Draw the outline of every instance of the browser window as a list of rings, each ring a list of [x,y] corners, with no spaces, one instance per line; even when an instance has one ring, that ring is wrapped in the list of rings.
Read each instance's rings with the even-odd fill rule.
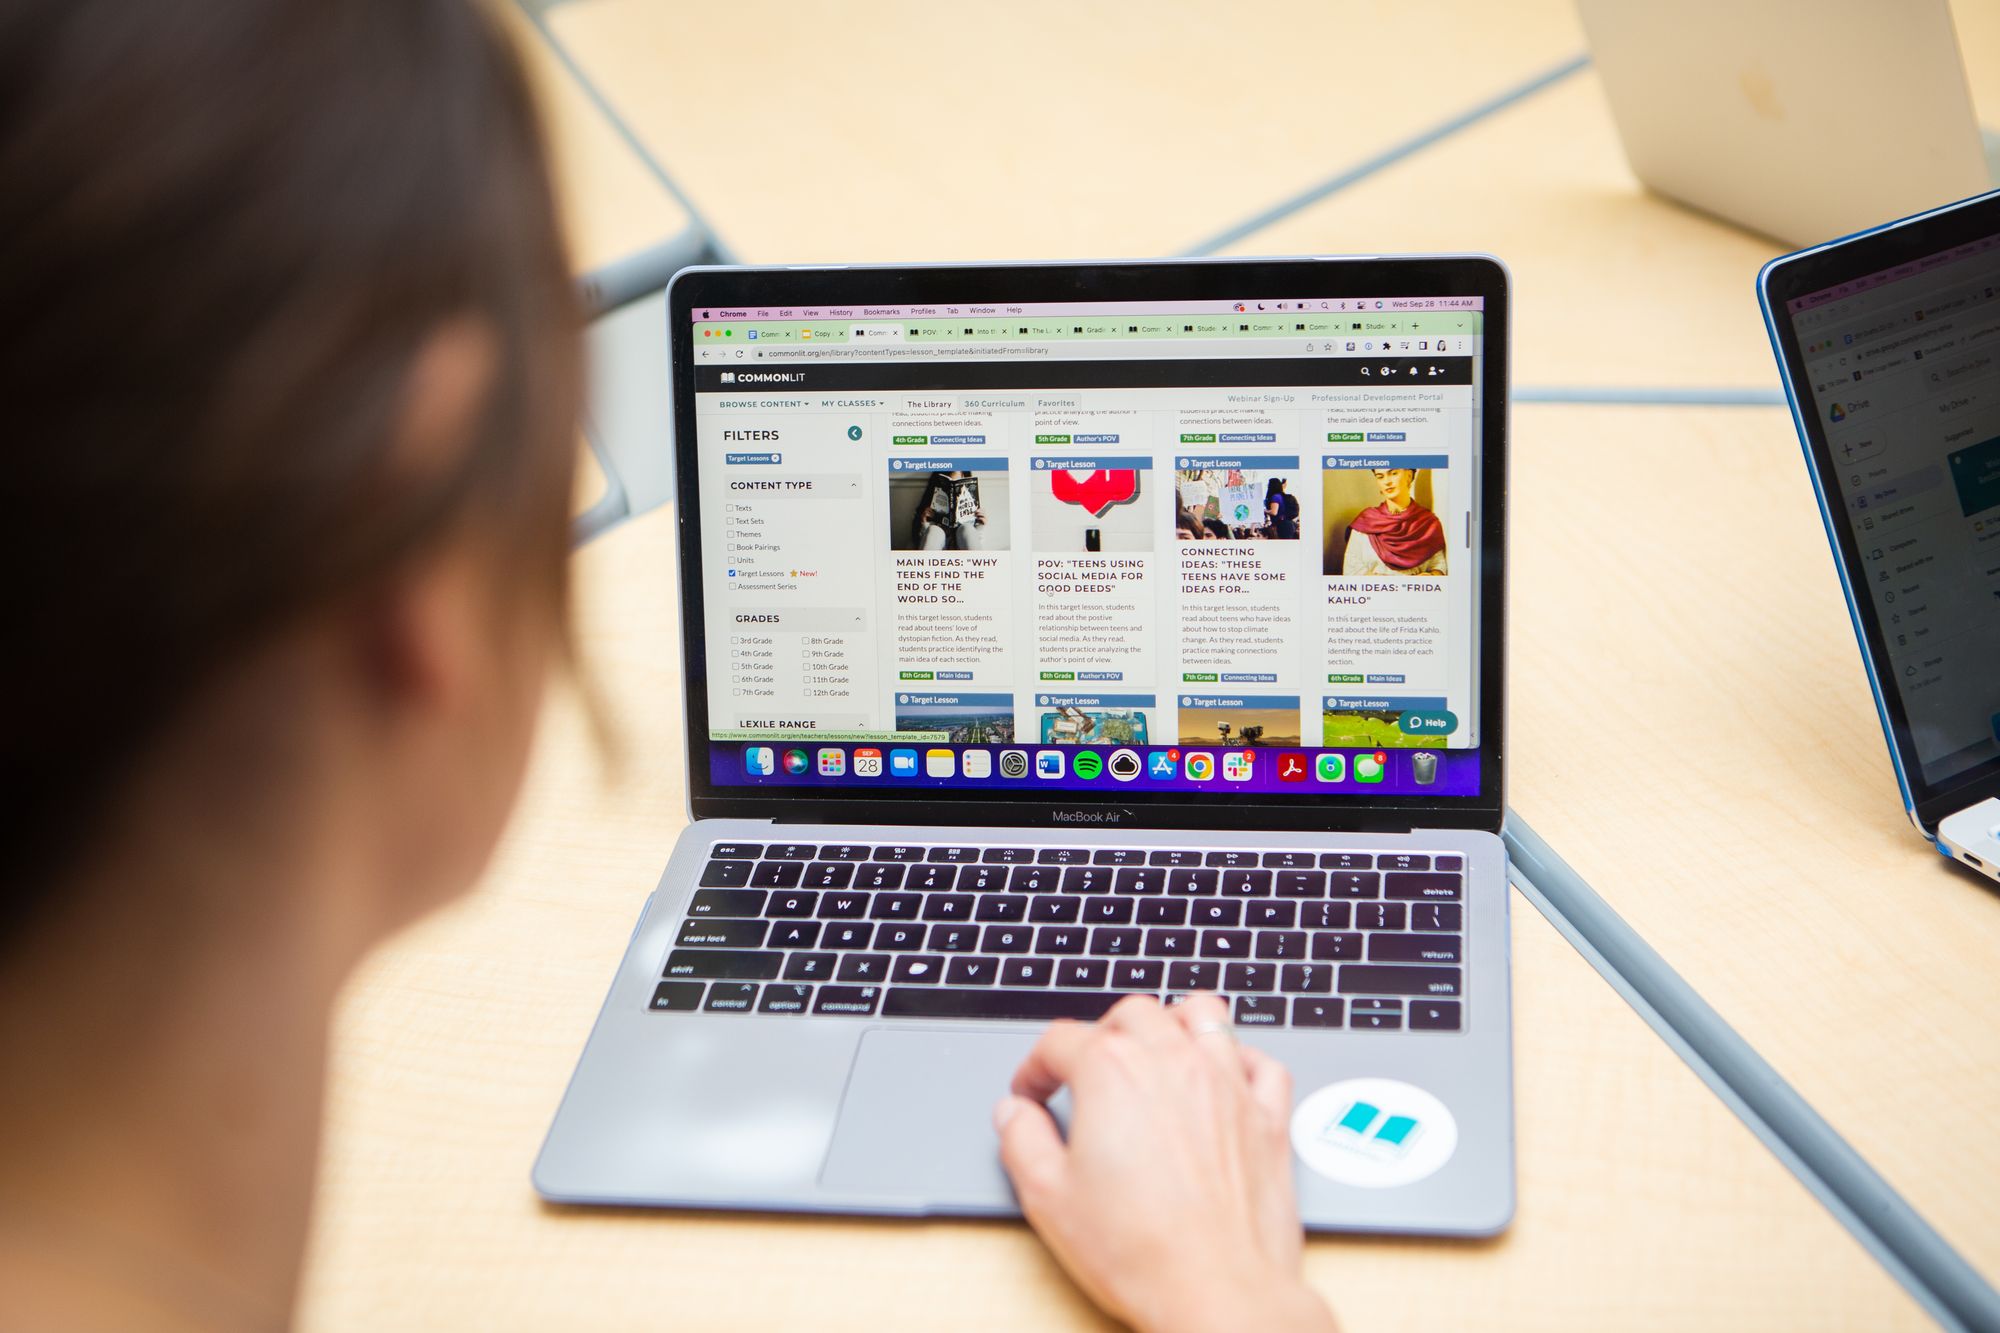
[[[1924,783],[1937,784],[2000,757],[2000,536],[2000,236],[1988,237],[1794,299],[1788,305],[1838,480],[1837,511],[1848,526],[1860,558],[1858,579],[1879,620],[1891,678],[1883,683],[1901,696]]]
[[[1466,796],[1479,793],[1478,659],[1480,298],[1385,298],[946,306],[699,309],[692,311],[712,780],[720,786],[915,784],[1051,790],[1105,788]]]

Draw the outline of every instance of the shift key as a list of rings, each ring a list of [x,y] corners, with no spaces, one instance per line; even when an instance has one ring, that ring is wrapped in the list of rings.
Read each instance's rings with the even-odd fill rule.
[[[1455,996],[1460,994],[1460,972],[1459,968],[1350,964],[1339,967],[1338,989],[1341,994],[1432,996]]]
[[[665,977],[723,980],[771,980],[778,978],[784,955],[780,952],[766,951],[676,948],[670,954],[663,973]]]

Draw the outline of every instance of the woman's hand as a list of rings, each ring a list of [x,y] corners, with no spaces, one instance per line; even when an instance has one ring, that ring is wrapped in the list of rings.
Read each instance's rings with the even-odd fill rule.
[[[1072,1277],[1105,1311],[1147,1333],[1232,1329],[1333,1330],[1333,1315],[1301,1279],[1302,1232],[1292,1188],[1288,1127],[1292,1106],[1290,1075],[1278,1061],[1236,1042],[1225,1004],[1212,995],[1196,995],[1170,1010],[1148,997],[1127,997],[1095,1027],[1061,1021],[1051,1026],[1014,1076],[1013,1093],[995,1107],[1002,1156],[1028,1220]],[[1067,1084],[1074,1104],[1067,1143],[1042,1103]]]

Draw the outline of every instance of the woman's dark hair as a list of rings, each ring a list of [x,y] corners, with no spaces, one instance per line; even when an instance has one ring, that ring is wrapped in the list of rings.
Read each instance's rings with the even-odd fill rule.
[[[12,0],[0,12],[0,411],[10,423],[0,528],[7,634],[0,693],[11,712],[0,770],[0,946],[16,932],[88,846],[143,755],[222,668],[299,617],[355,592],[470,521],[490,515],[519,566],[508,577],[537,587],[560,616],[579,381],[576,310],[534,104],[510,44],[468,0]],[[441,329],[464,322],[489,334],[498,361],[471,437],[448,466],[413,469],[393,457],[413,361]]]

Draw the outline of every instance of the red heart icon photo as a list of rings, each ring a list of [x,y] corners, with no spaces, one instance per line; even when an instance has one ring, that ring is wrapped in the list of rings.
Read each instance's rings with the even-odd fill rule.
[[[1051,474],[1052,494],[1056,500],[1080,506],[1093,517],[1100,516],[1112,506],[1130,501],[1136,497],[1139,487],[1138,471],[1132,469],[1118,470],[1099,469],[1079,478],[1073,471],[1057,470]]]

